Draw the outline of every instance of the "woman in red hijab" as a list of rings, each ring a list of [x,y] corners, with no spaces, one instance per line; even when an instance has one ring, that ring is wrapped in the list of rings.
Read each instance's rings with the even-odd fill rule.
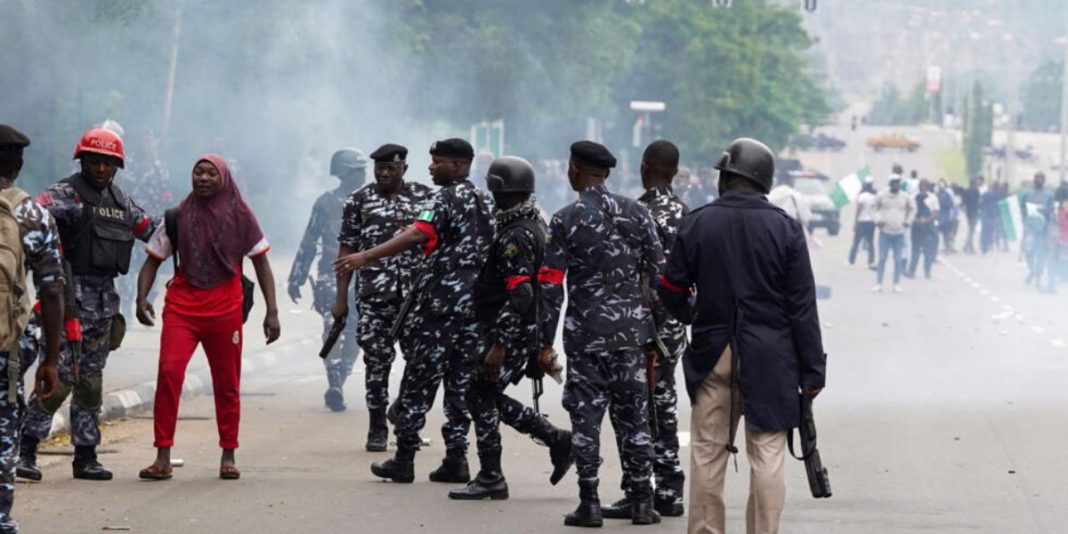
[[[198,344],[204,347],[212,377],[221,453],[220,479],[237,479],[241,476],[235,464],[234,452],[237,447],[240,412],[239,386],[243,337],[243,291],[240,266],[246,256],[251,259],[268,310],[262,327],[269,345],[280,336],[273,275],[266,254],[269,247],[255,216],[243,200],[222,156],[208,153],[199,159],[192,172],[192,192],[177,206],[176,228],[168,230],[165,223],[158,227],[147,247],[148,257],[140,272],[138,280],[137,318],[143,325],[154,325],[155,311],[146,298],[154,282],[161,262],[176,253],[179,260],[175,277],[167,284],[161,336],[161,348],[154,408],[154,428],[157,457],[154,463],[140,472],[140,478],[162,480],[171,478],[170,450],[173,445],[180,397],[187,366]]]

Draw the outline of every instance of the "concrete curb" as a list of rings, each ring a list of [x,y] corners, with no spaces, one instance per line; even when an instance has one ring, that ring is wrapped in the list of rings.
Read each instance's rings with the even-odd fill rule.
[[[133,414],[150,410],[153,406],[156,389],[155,379],[128,387],[106,392],[104,396],[100,422],[114,421]],[[242,367],[242,376],[267,370],[277,365],[279,360],[278,355],[293,349],[314,346],[319,340],[314,338],[307,338],[278,346],[270,346],[243,356]],[[182,399],[195,397],[211,391],[211,383],[210,369],[205,367],[193,372],[187,372],[183,388]],[[69,400],[58,409],[53,418],[51,436],[69,433]]]

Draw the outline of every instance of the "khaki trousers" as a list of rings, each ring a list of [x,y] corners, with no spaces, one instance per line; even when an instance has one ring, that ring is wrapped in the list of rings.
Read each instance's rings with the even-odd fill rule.
[[[691,434],[690,512],[688,530],[690,534],[725,534],[725,506],[723,496],[729,453],[726,449],[729,439],[730,422],[737,421],[741,414],[742,400],[739,390],[732,392],[730,386],[732,356],[729,346],[721,356],[714,369],[700,386],[692,409]],[[745,434],[747,455],[751,468],[746,520],[747,534],[773,534],[778,532],[785,496],[785,472],[786,432],[757,432],[746,429]],[[732,393],[734,413],[730,413]]]

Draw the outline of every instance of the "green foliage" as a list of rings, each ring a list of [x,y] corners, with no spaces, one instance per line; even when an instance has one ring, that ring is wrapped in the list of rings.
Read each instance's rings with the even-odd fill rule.
[[[904,98],[894,84],[886,82],[868,117],[868,123],[875,125],[915,125],[930,119],[929,114],[930,105],[926,98],[925,86],[922,82],[914,86],[908,96]]]
[[[1025,82],[1021,90],[1022,113],[1021,117],[1024,128],[1045,131],[1054,131],[1059,130],[1061,108],[1063,61],[1046,60],[1034,70]]]
[[[801,122],[818,123],[829,114],[825,89],[818,86],[813,73],[808,70],[805,53],[812,42],[801,26],[801,20],[795,9],[785,8],[763,0],[735,2],[730,9],[714,9],[706,2],[661,0],[622,9],[638,22],[641,32],[632,68],[617,77],[616,92],[621,106],[631,99],[662,100],[668,104],[660,134],[677,141],[682,149],[705,161],[713,160],[734,137],[747,136],[760,139],[775,149],[782,148]]]
[[[975,82],[972,92],[967,101],[964,119],[964,152],[965,166],[968,176],[975,177],[981,173],[983,158],[983,149],[991,145],[994,127],[992,105],[983,98],[983,85],[979,82]]]

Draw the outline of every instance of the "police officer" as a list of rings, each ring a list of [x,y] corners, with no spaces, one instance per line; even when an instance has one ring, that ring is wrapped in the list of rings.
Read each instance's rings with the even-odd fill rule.
[[[60,333],[62,322],[62,270],[58,235],[51,215],[28,195],[13,185],[23,165],[23,151],[31,142],[26,136],[11,126],[0,124],[0,225],[4,228],[3,239],[14,241],[3,243],[14,254],[13,263],[4,267],[15,278],[0,280],[3,290],[0,304],[7,327],[0,330],[0,345],[6,348],[0,352],[0,534],[18,533],[18,524],[10,517],[14,498],[20,420],[24,414],[22,375],[37,357],[38,343],[32,328],[23,329],[29,322],[31,312],[24,265],[32,269],[40,305],[40,319],[45,341],[45,356],[36,373],[35,392],[40,399],[51,399],[58,384],[57,371]],[[13,348],[16,337],[18,341],[18,351]]]
[[[327,336],[333,325],[330,313],[336,294],[336,279],[329,264],[338,256],[337,238],[341,225],[343,207],[349,195],[364,183],[366,162],[362,152],[354,148],[343,148],[332,155],[329,172],[340,180],[338,187],[321,195],[314,203],[311,216],[292,266],[288,281],[288,294],[295,304],[301,297],[301,288],[308,279],[312,264],[318,252],[319,256],[315,278],[311,280],[313,291],[313,307],[323,318],[323,339]],[[355,340],[356,318],[347,318],[346,327],[341,338],[324,360],[328,382],[328,388],[324,395],[325,405],[334,412],[346,410],[343,393],[343,386],[356,361],[358,349]]]
[[[568,370],[562,405],[570,412],[581,502],[576,510],[565,517],[565,525],[593,527],[602,525],[602,514],[597,493],[601,424],[607,408],[616,413],[616,432],[620,434],[622,466],[630,484],[625,493],[631,504],[631,516],[633,524],[657,524],[661,517],[654,511],[651,483],[652,444],[649,430],[645,346],[655,339],[656,331],[648,297],[642,289],[642,277],[655,278],[663,261],[663,250],[648,210],[636,201],[610,193],[604,184],[617,160],[604,146],[587,140],[572,144],[568,173],[572,189],[579,193],[579,199],[555,213],[550,224],[550,240],[546,252],[546,280],[559,284],[567,274],[568,307],[563,331]],[[542,330],[542,355],[550,353],[563,300],[563,287],[556,285],[546,288],[548,324]]]
[[[543,262],[547,229],[534,198],[535,174],[531,164],[520,157],[505,156],[493,161],[487,168],[486,183],[494,198],[496,229],[488,260],[475,287],[474,300],[475,313],[480,325],[480,346],[477,354],[483,355],[468,393],[468,406],[475,426],[481,470],[465,488],[449,492],[449,498],[463,500],[508,499],[508,487],[501,469],[501,438],[498,425],[503,421],[522,433],[533,436],[550,447],[550,458],[555,468],[549,480],[554,486],[572,465],[571,432],[554,427],[544,416],[504,393],[508,385],[519,382],[526,374],[539,380],[543,374],[538,361],[538,341],[537,300],[540,295],[539,272]]]
[[[411,338],[411,353],[408,357],[398,398],[390,410],[397,442],[395,458],[370,466],[377,477],[411,483],[414,479],[414,456],[421,443],[418,433],[425,424],[425,414],[433,404],[439,382],[444,382],[444,410],[447,420],[441,430],[448,452],[440,467],[430,474],[430,480],[437,482],[467,483],[470,479],[466,455],[470,425],[465,398],[473,367],[471,355],[476,352],[478,326],[473,315],[472,290],[487,255],[492,235],[492,222],[486,198],[468,179],[474,152],[468,141],[454,138],[435,142],[430,149],[432,160],[429,169],[435,184],[441,186],[418,216],[415,225],[381,245],[339,258],[334,267],[340,271],[358,269],[372,262],[419,246],[427,257],[428,265],[416,288],[418,299],[408,318],[402,335]],[[335,316],[340,307],[335,304]]]
[[[655,384],[653,397],[657,419],[656,438],[654,445],[653,469],[655,477],[655,489],[654,508],[663,516],[682,516],[684,511],[682,502],[685,477],[679,459],[677,400],[675,377],[676,364],[687,346],[685,326],[669,316],[661,306],[655,306],[654,312],[661,340],[667,350],[666,358],[655,362]],[[652,143],[645,150],[640,167],[641,180],[646,191],[638,201],[648,209],[656,225],[658,237],[665,251],[669,251],[682,219],[689,211],[686,204],[672,191],[671,184],[678,169],[679,151],[670,141],[660,140]],[[625,519],[631,518],[631,503],[625,498],[603,509],[603,517]],[[612,412],[612,423],[618,426],[621,414]],[[622,482],[624,492],[630,483],[625,475]]]
[[[692,324],[693,341],[683,358],[686,384],[692,405],[689,532],[725,532],[724,481],[729,455],[738,451],[733,444],[739,416],[744,412],[747,451],[751,472],[747,519],[748,532],[777,532],[786,490],[784,469],[787,432],[800,422],[800,392],[815,397],[824,385],[826,360],[822,348],[813,277],[804,227],[766,199],[774,174],[774,154],[761,142],[745,138],[733,141],[719,161],[721,198],[689,214],[680,226],[658,291],[666,308],[680,321]]]
[[[366,401],[371,419],[365,449],[372,452],[386,451],[388,439],[386,411],[389,404],[389,376],[395,356],[394,341],[389,335],[404,299],[412,289],[415,273],[421,263],[421,258],[415,250],[410,250],[367,266],[360,270],[355,292],[359,314],[357,326],[357,340],[364,352]],[[375,182],[353,192],[345,202],[340,230],[336,238],[340,243],[339,258],[361,250],[367,250],[386,242],[414,222],[419,209],[432,192],[425,184],[405,180],[407,148],[396,144],[385,144],[373,152]],[[336,311],[347,313],[349,300],[341,297],[347,294],[352,271],[342,271],[337,277],[337,289],[334,301],[347,307]],[[405,359],[410,350],[409,338],[401,337],[400,341]]]
[[[74,158],[80,160],[81,171],[47,188],[35,199],[56,219],[65,258],[73,275],[66,283],[76,302],[67,302],[68,325],[61,349],[59,368],[60,385],[56,395],[42,403],[32,396],[25,425],[21,462],[26,472],[37,472],[32,459],[39,441],[49,435],[53,415],[68,395],[72,395],[70,420],[72,441],[75,446],[73,473],[75,478],[91,480],[111,480],[112,474],[97,461],[96,448],[100,442],[99,417],[102,404],[102,374],[109,353],[121,338],[126,323],[119,313],[120,298],[115,289],[114,278],[128,272],[135,237],[147,242],[158,222],[150,217],[113,182],[115,174],[124,164],[123,140],[111,130],[96,127],[86,132],[75,149]],[[72,339],[80,328],[81,340]]]

